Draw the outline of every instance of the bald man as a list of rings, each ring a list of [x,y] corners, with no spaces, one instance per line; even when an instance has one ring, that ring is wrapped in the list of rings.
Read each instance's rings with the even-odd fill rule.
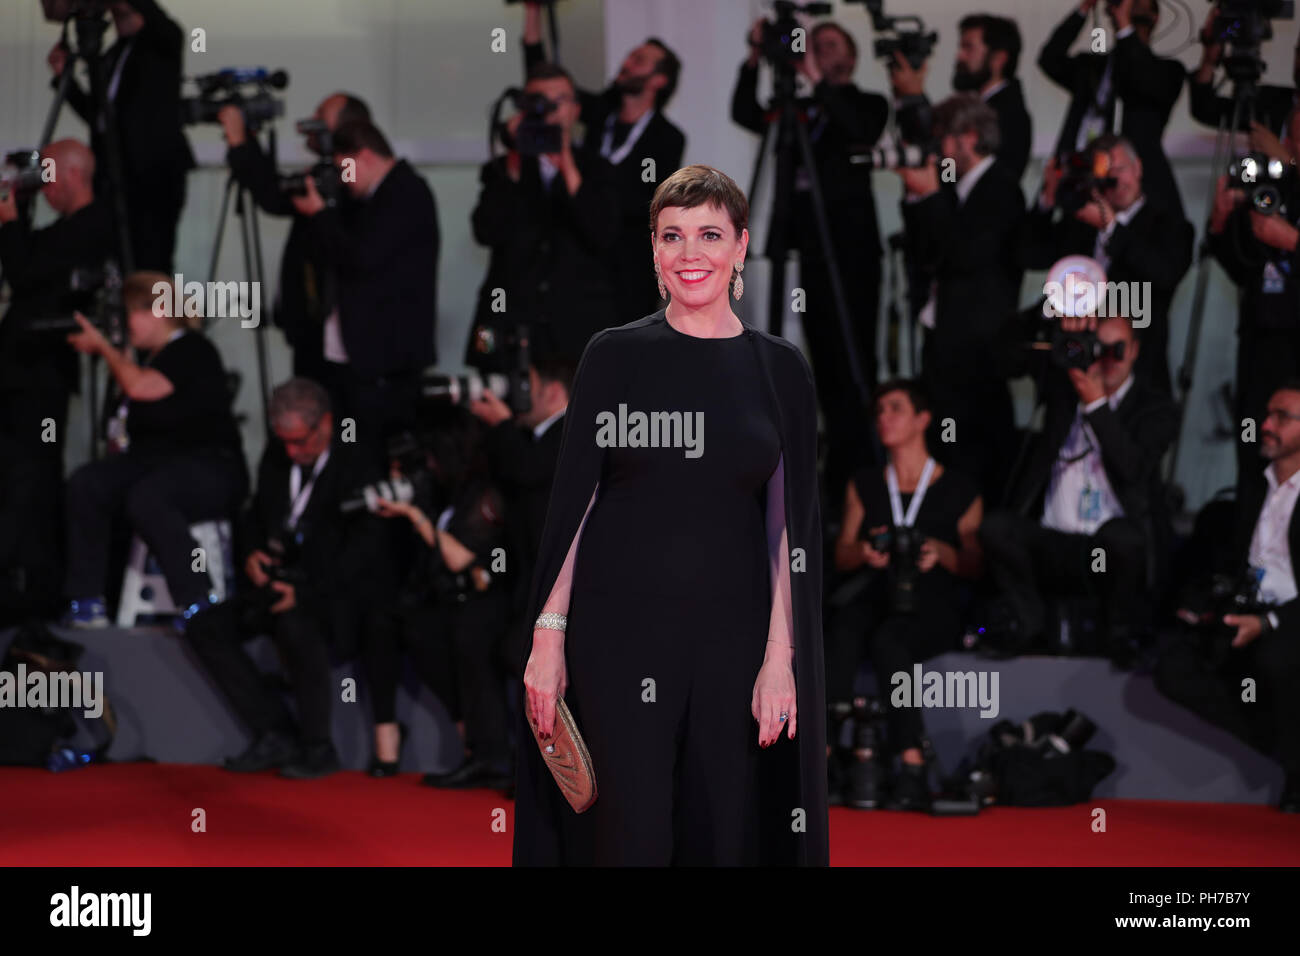
[[[324,359],[324,341],[326,322],[336,309],[334,276],[328,267],[312,259],[306,233],[308,218],[297,215],[289,195],[280,190],[278,172],[273,158],[263,150],[255,137],[248,136],[241,111],[235,107],[224,107],[218,114],[228,146],[227,162],[235,179],[247,189],[259,207],[271,215],[295,217],[283,251],[277,300],[272,311],[273,322],[282,329],[293,352],[293,374],[325,384],[337,404],[341,399],[341,383],[333,381],[330,366]],[[322,99],[312,117],[323,122],[331,134],[345,123],[370,120],[370,112],[365,102],[352,93],[336,92]],[[322,157],[323,145],[314,133],[306,138],[306,148]],[[345,190],[342,202],[349,201]]]
[[[114,247],[110,214],[94,194],[95,159],[89,147],[72,139],[51,143],[40,156],[47,174],[40,194],[59,217],[45,228],[32,230],[29,216],[21,213],[12,194],[0,200],[0,264],[12,290],[12,302],[0,325],[0,607],[28,607],[48,596],[55,599],[62,584],[55,532],[61,519],[59,493],[62,477],[62,452],[69,439],[65,430],[69,394],[77,389],[79,368],[75,353],[58,334],[36,334],[27,329],[32,319],[94,311],[91,295],[70,291],[70,275],[75,268],[100,269]]]

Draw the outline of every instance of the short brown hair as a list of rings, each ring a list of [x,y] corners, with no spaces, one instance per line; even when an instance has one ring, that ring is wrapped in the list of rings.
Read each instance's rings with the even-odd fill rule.
[[[169,319],[174,327],[195,330],[202,326],[203,315],[187,316],[183,307],[178,315],[172,315],[176,291],[173,277],[157,271],[136,271],[128,275],[123,282],[122,289],[123,308],[127,314],[139,310],[155,312],[154,306],[161,296],[165,297],[161,311],[162,316]],[[164,284],[166,288],[160,294],[154,291],[158,284]]]
[[[364,148],[385,159],[394,158],[390,143],[382,132],[372,122],[365,120],[346,122],[339,126],[334,135],[334,151],[336,155],[352,156]]]
[[[679,169],[662,182],[656,190],[650,205],[650,228],[652,236],[656,234],[658,217],[663,209],[677,207],[689,209],[704,205],[717,206],[726,212],[738,237],[747,226],[748,216],[748,200],[734,181],[724,173],[708,165],[696,164]]]

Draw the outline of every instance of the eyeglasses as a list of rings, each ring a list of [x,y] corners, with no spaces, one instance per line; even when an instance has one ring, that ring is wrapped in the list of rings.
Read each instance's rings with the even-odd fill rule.
[[[1274,420],[1280,425],[1288,421],[1300,421],[1300,414],[1294,414],[1282,409],[1268,409],[1263,419],[1266,422]]]

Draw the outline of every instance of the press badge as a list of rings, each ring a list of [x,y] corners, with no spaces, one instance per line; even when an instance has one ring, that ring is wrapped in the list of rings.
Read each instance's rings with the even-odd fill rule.
[[[1283,292],[1285,287],[1285,278],[1272,260],[1265,262],[1262,278],[1262,294],[1278,294]]]
[[[1081,522],[1090,524],[1099,520],[1101,515],[1101,490],[1092,488],[1089,484],[1081,490],[1078,515]]]

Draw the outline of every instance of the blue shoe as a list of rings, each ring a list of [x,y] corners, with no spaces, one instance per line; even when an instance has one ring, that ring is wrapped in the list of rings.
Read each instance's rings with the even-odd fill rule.
[[[214,592],[209,592],[205,600],[196,602],[181,610],[177,616],[172,619],[172,628],[175,634],[179,636],[184,635],[190,621],[198,614],[219,603],[217,596]]]
[[[79,629],[100,629],[107,628],[109,624],[106,611],[106,602],[101,596],[87,599],[70,601],[69,609],[61,621],[62,626]]]

